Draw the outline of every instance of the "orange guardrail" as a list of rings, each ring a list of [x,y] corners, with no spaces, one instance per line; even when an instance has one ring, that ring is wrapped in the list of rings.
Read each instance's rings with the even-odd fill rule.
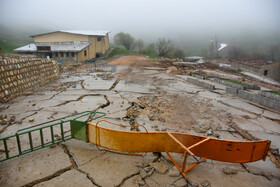
[[[124,131],[112,129],[100,126],[101,121],[116,125],[123,126],[126,125],[116,124],[105,120],[101,120],[95,124],[91,122],[87,122],[87,140],[91,143],[96,145],[100,149],[99,147],[105,148],[105,150],[126,154],[139,155],[135,153],[160,152],[166,152],[174,164],[186,179],[188,178],[186,172],[196,166],[201,162],[207,159],[226,162],[239,163],[253,162],[258,160],[265,159],[270,146],[270,140],[248,141],[236,141],[226,140],[202,136],[185,133],[173,132],[148,132],[144,125],[145,132],[129,131]],[[180,166],[169,153],[179,153],[184,154],[183,164]],[[186,168],[186,160],[189,155],[195,158],[197,162]],[[196,158],[201,156],[201,159]]]

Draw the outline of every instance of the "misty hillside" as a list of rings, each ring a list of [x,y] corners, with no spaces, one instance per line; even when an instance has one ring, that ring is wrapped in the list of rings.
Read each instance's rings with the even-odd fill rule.
[[[29,36],[38,33],[44,32],[47,30],[40,28],[36,28],[34,27],[33,29],[29,28],[22,28],[10,27],[6,27],[2,25],[0,25],[0,48],[2,48],[4,53],[13,53],[13,49],[14,49],[27,44],[33,42],[33,39]]]
[[[178,49],[182,50],[185,56],[203,56],[207,58],[209,54],[209,48],[211,44],[211,40],[215,39],[218,44],[225,43],[228,45],[227,49],[221,52],[221,57],[232,58],[228,53],[237,49],[245,57],[262,58],[267,60],[271,60],[272,52],[274,61],[280,61],[280,34],[273,31],[269,32],[251,31],[244,31],[240,33],[236,32],[216,32],[218,33],[212,32],[207,33],[202,31],[196,32],[195,30],[183,32],[183,30],[177,30],[175,35],[175,31],[163,34],[155,32],[145,33],[130,33],[134,39],[143,39],[145,47],[146,47],[157,42],[159,38],[163,38],[171,40],[173,46]],[[44,28],[23,26],[19,27],[16,26],[10,27],[0,25],[0,47],[3,49],[4,53],[13,53],[13,49],[14,49],[32,42],[34,41],[30,36],[35,34],[53,31],[58,29],[48,29]],[[111,42],[113,45],[116,33],[112,32],[109,36]]]

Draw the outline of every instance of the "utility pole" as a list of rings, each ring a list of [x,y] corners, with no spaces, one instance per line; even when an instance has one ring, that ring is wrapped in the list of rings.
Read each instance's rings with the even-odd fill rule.
[[[214,55],[215,53],[215,58],[217,58],[219,56],[218,51],[218,42],[216,34],[215,36],[215,51]]]

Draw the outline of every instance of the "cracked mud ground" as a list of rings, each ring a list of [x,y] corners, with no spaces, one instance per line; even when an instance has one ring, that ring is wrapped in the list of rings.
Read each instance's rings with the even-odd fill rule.
[[[5,104],[1,104],[0,115],[15,115],[15,121],[0,127],[0,137],[8,136],[25,127],[87,110],[94,110],[107,113],[106,120],[127,125],[142,124],[150,131],[170,131],[183,132],[232,140],[247,140],[268,139],[272,141],[272,148],[266,160],[252,163],[240,164],[227,163],[208,160],[187,173],[191,181],[186,181],[179,173],[165,153],[160,154],[149,153],[144,157],[120,155],[108,152],[99,151],[94,145],[77,140],[71,140],[0,163],[0,186],[120,186],[235,186],[280,186],[280,166],[279,162],[280,136],[280,113],[262,107],[225,93],[225,87],[219,84],[219,89],[215,93],[187,82],[187,75],[180,75],[168,74],[165,69],[155,67],[127,66],[119,66],[117,73],[89,73],[82,68],[73,72],[63,73],[58,81],[41,88],[32,93],[23,95]],[[181,164],[184,155],[174,154],[174,158]],[[12,141],[10,152],[16,151],[16,143]],[[194,159],[188,159],[187,165],[193,163]],[[0,158],[4,156],[3,150],[0,149]],[[32,123],[28,122],[31,117],[36,121]],[[28,138],[21,143],[28,145]],[[126,130],[143,130],[140,129],[127,128]]]

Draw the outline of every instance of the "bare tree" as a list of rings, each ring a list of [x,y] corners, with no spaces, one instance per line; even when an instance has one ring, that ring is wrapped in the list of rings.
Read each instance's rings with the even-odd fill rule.
[[[244,51],[241,47],[232,46],[228,52],[228,55],[230,59],[236,59],[245,57],[246,55]]]
[[[129,50],[133,49],[134,43],[134,39],[130,34],[122,32],[121,32],[117,34],[116,34],[114,38],[114,42],[118,45],[122,45],[128,50]]]
[[[158,50],[159,56],[166,57],[168,56],[168,54],[172,47],[171,44],[171,40],[167,40],[163,38],[159,38],[157,42],[156,43],[156,47]]]

